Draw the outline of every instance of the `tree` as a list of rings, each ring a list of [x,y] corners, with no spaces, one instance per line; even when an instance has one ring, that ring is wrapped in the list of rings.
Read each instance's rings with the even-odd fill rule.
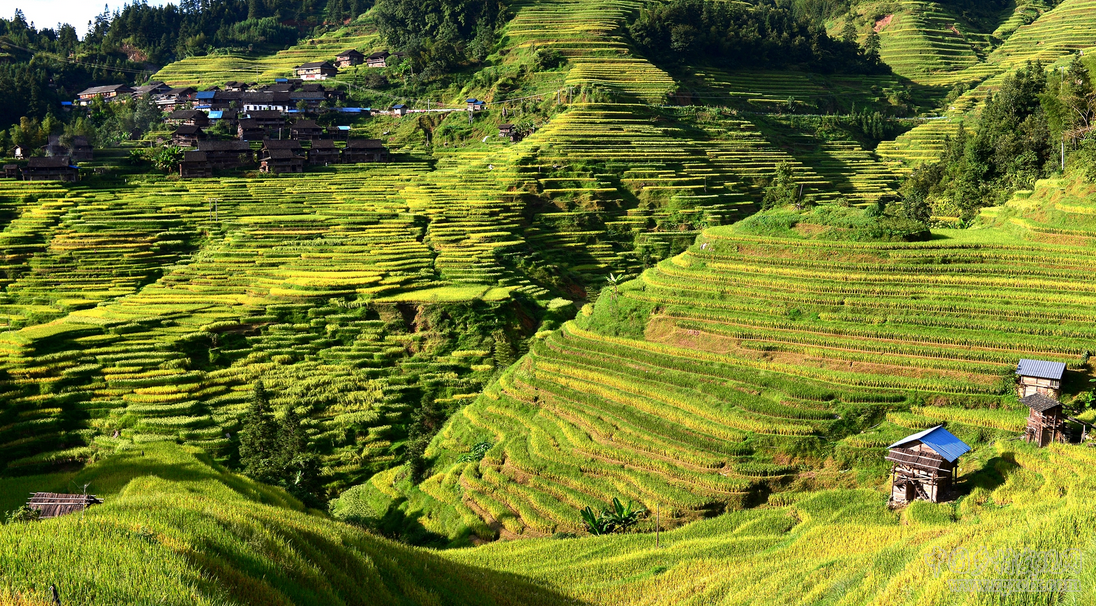
[[[841,40],[850,44],[857,44],[858,32],[852,16],[851,14],[846,20],[841,31]]]
[[[255,383],[248,409],[241,421],[243,428],[239,433],[240,444],[239,448],[241,468],[246,475],[262,482],[273,483],[277,480],[279,463],[279,428],[272,415],[267,391],[261,380]]]
[[[596,535],[609,534],[615,532],[625,532],[635,526],[647,510],[639,508],[634,509],[630,501],[626,505],[614,496],[610,506],[597,513],[589,505],[579,512],[589,533]]]
[[[777,167],[773,178],[765,189],[762,204],[763,209],[777,208],[799,203],[799,187],[795,180],[792,166],[787,162],[781,162]]]

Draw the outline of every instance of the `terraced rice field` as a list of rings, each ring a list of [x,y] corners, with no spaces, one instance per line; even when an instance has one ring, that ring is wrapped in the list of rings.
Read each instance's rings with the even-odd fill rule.
[[[173,86],[191,86],[201,88],[223,85],[225,81],[271,82],[276,78],[293,77],[295,67],[307,62],[328,60],[333,61],[338,53],[350,49],[357,49],[368,54],[383,47],[372,25],[349,27],[314,38],[271,55],[215,55],[191,57],[169,64],[152,77]]]
[[[970,131],[971,127],[960,120],[943,118],[928,121],[900,135],[894,141],[882,141],[874,152],[883,160],[888,163],[893,171],[900,173],[908,173],[921,164],[939,160],[945,149],[946,138],[956,136],[961,125]]]
[[[464,408],[431,446],[437,473],[412,494],[414,506],[424,512],[455,508],[460,514],[447,520],[426,513],[422,520],[432,531],[453,536],[484,525],[505,536],[534,536],[581,529],[578,510],[613,496],[630,499],[676,523],[743,504],[761,487],[775,488],[810,466],[784,463],[791,454],[843,436],[848,418],[879,419],[871,432],[840,441],[839,456],[881,461],[881,448],[905,432],[947,422],[952,430],[974,442],[1021,431],[1025,416],[1012,392],[1011,374],[1020,356],[1061,361],[1076,369],[1096,336],[1096,293],[1087,277],[1096,268],[1084,247],[1019,239],[1001,231],[943,231],[935,240],[918,243],[850,243],[751,236],[726,226],[709,228],[687,252],[663,262],[617,292],[605,290],[595,306],[540,343],[472,405]],[[493,445],[481,463],[458,463],[454,458],[481,440]],[[376,491],[387,491],[384,477],[376,477]]]
[[[969,78],[969,74],[956,74],[980,64],[980,58],[962,30],[957,18],[936,3],[907,0],[900,3],[901,10],[895,13],[892,20],[880,33],[881,57],[898,74],[925,84],[942,85]]]

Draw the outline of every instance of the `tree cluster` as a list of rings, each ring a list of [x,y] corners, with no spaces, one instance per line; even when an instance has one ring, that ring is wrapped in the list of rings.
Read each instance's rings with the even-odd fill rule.
[[[283,487],[309,505],[316,506],[322,502],[323,491],[320,479],[320,461],[318,456],[309,450],[309,444],[299,416],[292,405],[287,407],[284,415],[280,421],[275,419],[269,400],[269,395],[261,381],[255,384],[248,409],[241,421],[242,428],[239,434],[239,462],[243,473],[258,481]]]
[[[631,38],[652,59],[667,63],[685,61],[737,68],[803,66],[822,72],[886,73],[890,70],[880,60],[877,52],[860,48],[855,41],[836,40],[829,37],[824,27],[799,14],[791,0],[765,0],[756,4],[724,2],[713,0],[674,0],[642,10],[628,28]]]
[[[466,63],[480,63],[488,56],[494,44],[496,29],[508,19],[509,13],[503,3],[498,0],[377,0],[375,14],[378,30],[387,43],[406,52],[414,70],[425,80],[435,79]]]
[[[1048,73],[1041,63],[1028,64],[1004,80],[1000,89],[986,101],[975,134],[961,127],[958,133],[946,141],[945,151],[940,161],[920,167],[902,187],[902,197],[911,203],[928,202],[941,214],[955,213],[964,218],[972,218],[979,207],[1002,203],[1013,191],[1033,187],[1034,181],[1060,170],[1060,145],[1078,159],[1083,158],[1096,139],[1092,134],[1092,122],[1096,116],[1096,98],[1089,73],[1079,59],[1066,68]]]

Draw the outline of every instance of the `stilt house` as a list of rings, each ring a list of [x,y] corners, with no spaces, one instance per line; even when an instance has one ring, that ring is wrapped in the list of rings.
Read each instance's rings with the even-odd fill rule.
[[[179,167],[181,178],[208,178],[212,177],[212,166],[205,151],[186,151]]]
[[[947,499],[954,484],[958,458],[972,449],[940,425],[906,437],[891,445],[886,460],[892,463],[892,487],[891,500],[896,503],[907,503],[918,499],[937,502]]]
[[[1029,414],[1025,431],[1024,439],[1040,447],[1044,447],[1053,442],[1068,442],[1067,438],[1064,413],[1060,402],[1041,393],[1035,393],[1020,399],[1029,409]]]
[[[1018,379],[1018,397],[1022,399],[1028,396],[1038,393],[1049,397],[1055,400],[1060,400],[1061,394],[1061,385],[1065,369],[1065,363],[1036,360],[1021,359],[1018,364],[1016,372]]]

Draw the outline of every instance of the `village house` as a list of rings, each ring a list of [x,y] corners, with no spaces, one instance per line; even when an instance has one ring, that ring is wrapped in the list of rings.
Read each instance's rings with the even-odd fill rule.
[[[4,173],[4,177],[11,179],[19,179],[19,166],[15,164],[7,164],[3,166]]]
[[[335,126],[327,127],[326,132],[328,137],[334,140],[341,141],[345,141],[349,139],[349,135],[351,130],[351,126],[338,125],[340,126]]]
[[[237,126],[237,138],[243,141],[254,141],[263,139],[267,134],[267,129],[261,126],[256,119],[245,118],[238,120]]]
[[[67,157],[45,158],[37,157],[28,159],[28,163],[22,170],[24,180],[31,181],[48,181],[53,180],[73,182],[78,180],[78,168],[71,165]]]
[[[260,162],[260,172],[273,174],[290,173],[302,173],[304,165],[304,158],[293,151],[288,149],[271,149],[265,151]]]
[[[470,98],[466,100],[467,106],[468,111],[480,111],[484,109],[485,102],[479,100],[474,98]]]
[[[237,81],[229,81],[224,84],[223,90],[227,92],[243,92],[249,89],[251,85],[245,82]]]
[[[235,125],[237,121],[239,112],[234,109],[225,109],[223,110],[214,110],[210,111],[208,116],[212,125],[222,122],[230,126]]]
[[[94,151],[88,139],[84,136],[74,136],[70,153],[71,159],[76,162],[89,162],[94,160]]]
[[[324,136],[324,129],[312,120],[299,120],[290,127],[291,138],[299,140],[310,140],[319,139]]]
[[[239,167],[253,162],[253,153],[247,141],[234,140],[230,141],[210,140],[201,140],[198,145],[198,150],[206,153],[207,158],[214,170],[221,170]]]
[[[1041,393],[1034,393],[1021,399],[1021,402],[1030,408],[1024,435],[1025,441],[1032,443],[1039,447],[1044,447],[1054,442],[1068,442],[1065,423],[1066,419],[1059,401]]]
[[[275,150],[287,150],[296,153],[302,152],[303,148],[301,143],[299,140],[291,139],[273,139],[267,138],[263,140],[262,152],[265,152]]]
[[[239,103],[245,112],[270,111],[275,111],[282,114],[295,106],[291,100],[289,91],[281,92],[261,91],[259,92],[252,92],[242,93]]]
[[[213,174],[212,164],[209,161],[207,153],[203,151],[185,151],[179,167],[181,178],[211,178]]]
[[[386,50],[373,53],[366,58],[366,64],[368,68],[382,68],[387,67],[387,61],[391,54]]]
[[[338,71],[336,67],[329,62],[325,61],[318,61],[303,64],[295,68],[296,75],[303,80],[324,80],[330,77],[337,75]]]
[[[919,499],[935,502],[947,500],[953,487],[958,467],[956,462],[960,456],[971,450],[969,446],[939,425],[911,435],[890,445],[886,460],[892,463],[892,482],[891,501],[902,505]]]
[[[64,158],[67,162],[71,162],[71,152],[69,148],[61,144],[59,135],[50,135],[48,138],[48,142],[44,148],[44,150],[46,157],[55,158]]]
[[[38,510],[40,519],[44,520],[84,511],[93,505],[102,504],[103,500],[94,495],[78,494],[67,494],[40,492],[33,493],[27,504],[27,508]]]
[[[389,152],[381,140],[373,139],[353,139],[348,142],[343,152],[343,161],[348,164],[383,162],[388,162],[390,159]]]
[[[145,85],[137,86],[132,89],[132,94],[137,97],[152,96],[158,95],[168,91],[172,88],[162,82],[154,81]]]
[[[188,87],[181,88],[173,88],[153,96],[161,111],[172,112],[191,103],[196,89]]]
[[[390,111],[392,115],[399,117],[406,115],[408,111],[406,105],[402,104],[393,105]]]
[[[178,147],[196,147],[199,141],[206,138],[206,134],[200,127],[187,125],[181,125],[172,133],[172,144]]]
[[[337,55],[335,64],[337,68],[345,68],[361,64],[365,60],[365,56],[360,52],[354,49],[349,49]]]
[[[133,89],[126,85],[122,84],[109,85],[92,87],[78,93],[79,104],[82,106],[88,106],[95,98],[101,98],[107,101],[113,100],[121,96],[129,95],[133,93]]]
[[[205,112],[198,110],[190,109],[192,110],[178,110],[171,113],[166,120],[167,124],[194,126],[206,128],[209,124],[209,117]]]
[[[256,121],[258,125],[264,128],[275,129],[281,128],[285,126],[285,118],[281,112],[277,110],[255,110],[247,112],[247,117]]]
[[[1016,374],[1018,378],[1017,389],[1019,399],[1037,393],[1045,395],[1055,400],[1060,400],[1061,394],[1061,384],[1065,369],[1065,363],[1036,360],[1021,359],[1018,364]]]
[[[307,155],[309,165],[317,166],[323,166],[341,163],[341,150],[335,146],[334,140],[322,139],[320,140],[313,140]]]

